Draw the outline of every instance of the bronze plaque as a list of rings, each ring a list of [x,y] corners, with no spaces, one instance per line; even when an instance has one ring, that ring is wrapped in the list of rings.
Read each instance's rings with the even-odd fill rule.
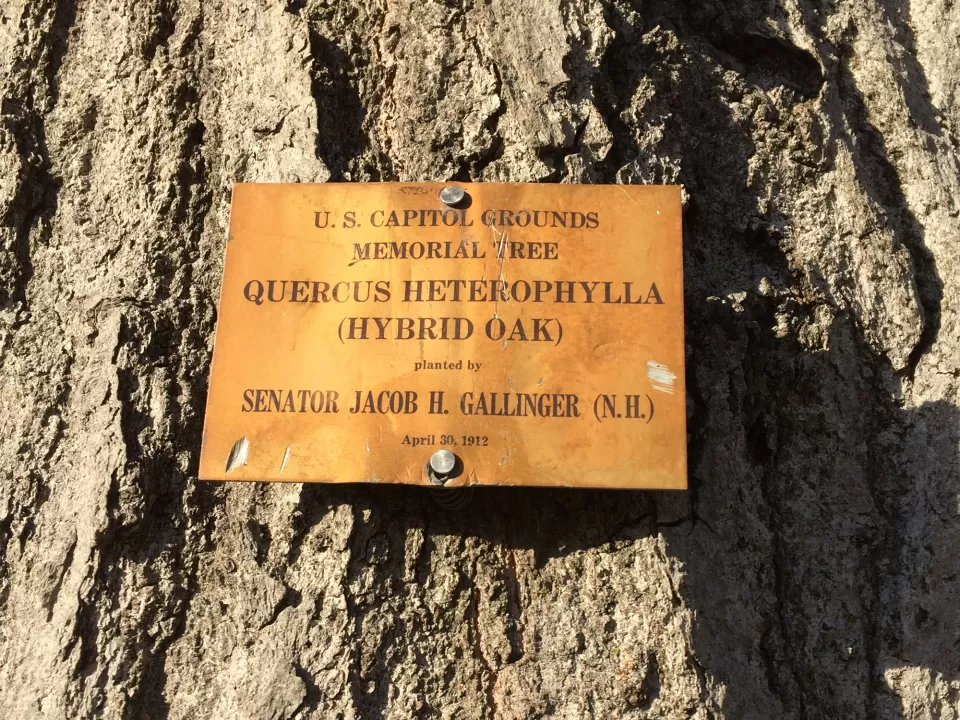
[[[200,464],[201,480],[435,483],[685,489],[686,485],[686,418],[680,191],[676,186],[397,183],[393,184],[245,184],[235,185]],[[455,454],[455,469],[444,476],[429,469],[430,457],[443,448]]]

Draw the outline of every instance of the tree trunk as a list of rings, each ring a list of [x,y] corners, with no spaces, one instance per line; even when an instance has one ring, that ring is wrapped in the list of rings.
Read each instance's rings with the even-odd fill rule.
[[[926,0],[535,0],[4,0],[0,13],[0,713],[3,718],[567,718],[960,718],[960,321],[960,5]],[[481,489],[461,512],[444,509],[419,487],[203,484],[195,480],[232,182],[447,180],[683,184],[691,489],[683,493]]]

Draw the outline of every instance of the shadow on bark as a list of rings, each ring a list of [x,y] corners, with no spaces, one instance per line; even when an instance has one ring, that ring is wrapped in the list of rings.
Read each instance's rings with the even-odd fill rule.
[[[349,170],[353,160],[361,155],[370,145],[364,130],[366,111],[353,80],[353,62],[350,55],[310,26],[309,35],[312,63],[311,73],[312,83],[311,92],[317,107],[317,156],[324,162],[331,174],[330,180],[336,182],[349,181]]]

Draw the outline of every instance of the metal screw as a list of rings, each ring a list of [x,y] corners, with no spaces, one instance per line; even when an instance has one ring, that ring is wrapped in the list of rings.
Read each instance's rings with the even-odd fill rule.
[[[434,472],[440,475],[446,475],[454,470],[456,463],[456,457],[454,453],[446,449],[442,449],[437,451],[431,456],[430,465]]]
[[[463,200],[465,196],[465,192],[462,188],[452,185],[444,187],[440,192],[439,197],[444,204],[451,206],[455,206]]]

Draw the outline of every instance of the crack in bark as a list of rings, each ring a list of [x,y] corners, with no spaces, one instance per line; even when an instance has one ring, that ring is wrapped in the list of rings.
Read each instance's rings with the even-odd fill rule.
[[[486,683],[481,685],[485,700],[484,707],[486,711],[484,717],[493,720],[497,718],[498,708],[495,693],[495,688],[498,674],[486,657],[482,647],[483,637],[479,615],[480,590],[474,582],[471,587],[469,602],[467,608],[467,615],[470,630],[471,646],[475,659],[481,664],[481,675],[486,675],[488,679]],[[476,565],[472,576],[476,577]]]

